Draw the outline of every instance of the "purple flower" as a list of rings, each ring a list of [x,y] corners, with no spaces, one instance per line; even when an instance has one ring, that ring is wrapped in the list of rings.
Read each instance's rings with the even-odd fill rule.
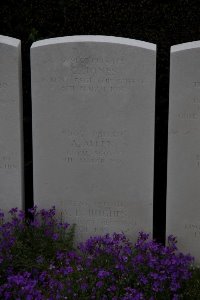
[[[65,230],[70,225],[55,220],[55,206],[48,210],[39,210],[35,207],[29,211],[33,216],[31,221],[26,220],[24,212],[15,208],[10,211],[12,216],[11,222],[0,224],[0,278],[1,282],[0,293],[3,299],[55,300],[68,299],[135,300],[153,300],[163,298],[177,300],[183,283],[191,277],[190,265],[193,261],[193,257],[178,252],[176,245],[176,238],[170,235],[168,246],[164,246],[149,238],[149,234],[141,232],[134,246],[123,233],[107,234],[103,236],[95,236],[80,244],[78,250],[69,250],[66,243],[62,249],[57,248],[61,243]],[[29,244],[39,250],[34,252],[33,266],[26,272],[18,271],[16,267],[20,260],[19,252],[16,263],[15,252],[17,245],[23,245],[26,250]],[[45,240],[49,242],[49,249],[53,253],[51,257],[46,256]],[[29,240],[19,240],[19,236],[28,237]],[[20,256],[24,251],[20,247]]]
[[[103,285],[103,281],[99,281],[96,283],[96,287],[101,288]]]
[[[86,291],[88,287],[88,285],[85,281],[84,283],[81,283],[81,289],[82,291]]]
[[[111,285],[108,289],[107,287],[107,291],[111,292],[115,292],[117,289],[118,288],[114,285]]]
[[[37,257],[36,260],[37,263],[40,264],[44,262],[44,257],[40,255],[40,256]]]
[[[100,270],[97,275],[98,278],[102,279],[110,275],[110,272],[104,270]]]
[[[63,275],[68,275],[72,273],[73,273],[73,268],[70,266],[66,267],[65,266],[62,270],[64,271],[62,271]]]
[[[59,236],[59,234],[57,233],[53,233],[52,238],[54,241],[58,240]]]
[[[10,210],[9,211],[10,214],[13,215],[17,213],[18,212],[18,208],[16,207],[14,208],[13,208]]]

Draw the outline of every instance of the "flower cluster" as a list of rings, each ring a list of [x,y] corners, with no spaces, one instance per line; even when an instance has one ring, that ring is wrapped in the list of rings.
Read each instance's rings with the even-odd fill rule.
[[[0,298],[5,300],[18,299],[38,300],[71,299],[132,300],[175,300],[180,299],[182,285],[191,277],[190,267],[194,259],[188,255],[184,255],[177,250],[175,237],[170,236],[168,240],[168,246],[164,246],[150,239],[148,234],[141,232],[135,244],[131,243],[123,233],[116,233],[109,235],[91,237],[86,242],[79,244],[78,248],[73,247],[74,228],[63,222],[58,222],[55,218],[55,207],[49,210],[39,210],[35,207],[29,211],[30,216],[28,220],[23,212],[13,208],[10,212],[13,219],[9,222],[4,222],[3,212],[0,212]]]
[[[48,266],[52,259],[54,259],[56,251],[59,249],[64,250],[71,250],[73,246],[74,227],[69,227],[69,224],[64,222],[57,222],[56,217],[55,206],[48,210],[43,209],[39,211],[35,208],[28,210],[29,218],[26,217],[24,211],[14,208],[9,211],[10,221],[5,222],[3,212],[0,210],[0,284],[5,282],[10,275],[17,274],[18,271],[22,271],[31,272],[35,269],[43,270]]]

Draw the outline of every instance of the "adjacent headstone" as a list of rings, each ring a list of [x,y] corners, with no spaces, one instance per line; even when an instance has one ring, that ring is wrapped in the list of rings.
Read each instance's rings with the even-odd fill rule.
[[[178,237],[178,245],[181,250],[190,253],[196,257],[198,263],[200,260],[200,170],[200,42],[191,42],[171,47],[170,85],[169,122],[168,160],[167,208],[167,235],[172,234]]]
[[[14,207],[23,208],[23,157],[22,152],[23,148],[22,141],[22,99],[21,76],[21,42],[16,39],[0,35],[0,208],[6,211]]]
[[[91,235],[95,235],[123,231],[133,240],[141,229],[151,233],[153,220],[153,176],[154,154],[154,120],[155,98],[156,46],[145,42],[122,38],[103,36],[72,36],[45,40],[34,43],[31,50],[32,92],[34,196],[35,204],[42,208],[46,208],[55,205],[69,223],[76,223],[77,240],[83,240]]]

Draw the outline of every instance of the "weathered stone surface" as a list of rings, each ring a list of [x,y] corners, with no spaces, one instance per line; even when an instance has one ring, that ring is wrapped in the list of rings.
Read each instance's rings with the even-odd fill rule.
[[[182,251],[189,252],[196,257],[198,262],[200,262],[200,168],[200,42],[192,42],[173,46],[171,49],[170,86],[169,123],[168,160],[168,174],[167,197],[167,235],[172,234],[178,237],[178,245]]]
[[[123,231],[134,240],[139,230],[152,231],[153,215],[153,179],[154,133],[155,85],[156,58],[156,47],[152,44],[129,39],[103,36],[73,36],[46,40],[33,43],[31,51],[32,93],[33,129],[34,202],[40,207],[49,207],[53,205],[62,212],[68,223],[77,223],[77,240],[83,240],[92,235]]]
[[[0,35],[0,208],[6,211],[7,210],[16,207],[23,208],[23,159],[22,128],[22,99],[21,76],[21,42],[16,39]]]

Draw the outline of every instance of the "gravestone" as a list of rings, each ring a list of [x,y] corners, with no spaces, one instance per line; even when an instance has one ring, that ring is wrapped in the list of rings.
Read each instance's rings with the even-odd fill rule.
[[[33,152],[34,200],[35,204],[42,208],[49,208],[54,204],[68,222],[76,224],[77,240],[83,240],[91,235],[95,235],[123,231],[133,240],[140,230],[152,232],[153,214],[153,182],[154,136],[155,82],[156,60],[156,45],[148,43],[124,38],[101,36],[73,36],[69,37],[56,38],[35,42],[31,48],[32,96],[33,128]]]
[[[5,36],[0,36],[0,208],[6,211],[14,207],[23,208],[23,157],[22,153],[23,149],[22,138],[22,99],[21,76],[21,43],[19,40]]]
[[[167,235],[172,234],[178,237],[178,245],[182,251],[190,253],[196,257],[198,264],[200,261],[200,168],[200,42],[191,42],[174,46],[171,49],[170,82],[169,124],[168,157],[168,173],[167,196]]]

